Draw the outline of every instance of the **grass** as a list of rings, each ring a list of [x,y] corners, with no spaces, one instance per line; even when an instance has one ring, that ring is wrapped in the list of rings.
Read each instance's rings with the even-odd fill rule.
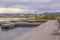
[[[57,19],[56,15],[55,17],[53,16],[49,18],[48,15],[43,15],[45,16],[35,16],[37,17],[33,16],[27,16],[29,17],[25,16],[0,16],[0,18],[25,18],[29,19],[29,18],[33,20],[57,20]]]

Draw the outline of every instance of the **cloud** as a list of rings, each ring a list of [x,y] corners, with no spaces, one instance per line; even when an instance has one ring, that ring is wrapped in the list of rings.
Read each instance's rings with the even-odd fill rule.
[[[28,7],[21,5],[16,4],[14,5],[8,6],[11,8],[17,8],[26,9],[30,9]]]
[[[49,2],[53,0],[0,0],[2,2],[19,2],[17,1],[21,2],[19,1],[24,2]]]
[[[34,9],[35,10],[39,10],[41,13],[41,11],[45,11],[49,10],[47,11],[56,10],[60,10],[60,0],[0,0],[0,7],[11,8],[17,8],[21,9],[22,7],[23,11],[25,9],[31,10]],[[25,12],[27,12],[26,10]]]
[[[53,0],[22,0],[20,1],[27,2],[49,2]]]
[[[0,13],[17,13],[25,11],[23,9],[13,8],[0,8]]]
[[[31,13],[35,11],[30,9],[26,9],[16,8],[0,8],[0,13]]]

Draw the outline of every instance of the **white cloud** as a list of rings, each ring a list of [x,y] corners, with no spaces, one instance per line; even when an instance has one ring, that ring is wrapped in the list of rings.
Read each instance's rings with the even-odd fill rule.
[[[11,5],[10,7],[13,8],[18,8],[25,9],[29,9],[29,8],[22,5],[17,5],[19,4],[15,5]]]
[[[14,8],[0,8],[0,13],[10,13],[8,12],[12,13],[11,12],[13,13],[20,12],[24,11],[22,9]]]
[[[26,12],[26,13],[35,11],[30,9],[26,9],[16,8],[0,8],[0,13],[22,13]]]
[[[30,12],[31,9],[37,9],[37,10],[42,10],[43,11],[49,10],[50,12],[52,9],[54,12],[55,10],[58,11],[60,9],[60,1],[59,0],[0,0],[1,2],[0,2],[0,7],[1,5],[6,7],[8,6],[8,7],[11,7],[11,8],[18,8],[18,9],[23,9],[24,10],[24,9],[28,9],[23,12],[27,12],[28,11]],[[9,11],[9,12],[12,12],[12,11]],[[7,12],[6,10],[5,12]],[[23,6],[20,6],[23,5]],[[47,3],[47,2],[49,2]],[[30,9],[30,8],[32,8]],[[57,3],[56,3],[57,2]],[[58,2],[59,2],[59,3]]]
[[[29,2],[51,2],[53,0],[22,0],[20,1]]]
[[[34,2],[49,2],[53,0],[0,0],[0,1],[4,2],[2,1],[6,2],[7,1],[20,1],[29,2],[27,1]]]
[[[60,11],[60,3],[52,3],[50,4],[49,5],[50,11],[54,11],[52,12],[56,11],[54,12],[58,11],[56,12]]]

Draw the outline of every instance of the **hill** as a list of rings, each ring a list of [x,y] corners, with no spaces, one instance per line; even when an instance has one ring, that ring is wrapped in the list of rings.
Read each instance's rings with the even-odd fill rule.
[[[56,14],[60,15],[60,12],[45,12],[42,14],[49,14],[47,15],[52,14]]]

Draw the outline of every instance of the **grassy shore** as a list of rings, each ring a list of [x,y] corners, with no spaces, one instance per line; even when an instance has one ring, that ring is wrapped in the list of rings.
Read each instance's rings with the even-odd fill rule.
[[[50,15],[46,15],[34,16],[35,15],[31,16],[0,16],[0,18],[25,18],[35,20],[58,20],[56,19],[60,18],[60,15],[54,14],[48,14]]]

